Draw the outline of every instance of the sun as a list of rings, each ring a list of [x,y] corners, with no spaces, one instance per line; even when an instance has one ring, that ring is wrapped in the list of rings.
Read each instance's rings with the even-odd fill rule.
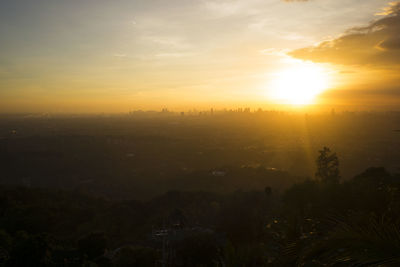
[[[275,73],[269,87],[270,97],[281,104],[304,105],[312,104],[317,96],[329,88],[329,79],[327,71],[322,67],[316,64],[312,63],[301,62],[288,68]]]

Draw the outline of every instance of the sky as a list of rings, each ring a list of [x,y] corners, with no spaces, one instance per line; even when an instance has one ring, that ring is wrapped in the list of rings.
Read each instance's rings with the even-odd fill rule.
[[[345,106],[397,109],[400,105],[400,2],[377,0],[240,0],[68,0],[0,0],[0,112],[123,112],[131,110],[168,108],[172,109],[249,107],[274,108],[278,105],[312,104],[324,106]],[[308,92],[311,97],[302,99]]]

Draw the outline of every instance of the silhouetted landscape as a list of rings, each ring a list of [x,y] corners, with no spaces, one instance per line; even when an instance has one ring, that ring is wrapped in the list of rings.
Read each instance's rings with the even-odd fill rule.
[[[0,267],[341,267],[400,267],[400,0],[0,0]]]
[[[400,236],[398,230],[400,201],[399,138],[400,112],[348,112],[309,114],[241,109],[228,111],[207,111],[187,113],[159,112],[133,112],[123,115],[3,115],[0,120],[1,185],[0,190],[0,264],[6,266],[279,266],[325,266],[372,265],[387,266],[400,264],[399,249]]]

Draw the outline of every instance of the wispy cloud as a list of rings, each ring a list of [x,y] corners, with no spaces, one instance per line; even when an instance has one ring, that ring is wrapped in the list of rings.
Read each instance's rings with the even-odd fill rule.
[[[390,15],[395,13],[399,13],[399,9],[400,9],[398,0],[390,3],[385,7],[379,12],[375,14],[377,15],[385,16]]]
[[[112,56],[119,58],[124,58],[128,56],[126,54],[116,53]]]
[[[264,55],[280,56],[286,56],[289,51],[288,49],[282,49],[272,48],[268,48],[260,51],[261,54]]]

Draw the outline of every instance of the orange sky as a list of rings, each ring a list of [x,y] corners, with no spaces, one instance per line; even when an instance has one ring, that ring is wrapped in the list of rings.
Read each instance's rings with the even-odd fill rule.
[[[232,108],[241,106],[269,108],[316,105],[321,107],[342,106],[367,109],[398,109],[400,105],[400,6],[399,2],[376,0],[315,0],[311,1],[245,0],[174,0],[163,3],[151,0],[82,1],[20,0],[4,0],[0,5],[0,112],[124,112],[137,109],[160,109],[164,107],[178,110],[196,108]]]

